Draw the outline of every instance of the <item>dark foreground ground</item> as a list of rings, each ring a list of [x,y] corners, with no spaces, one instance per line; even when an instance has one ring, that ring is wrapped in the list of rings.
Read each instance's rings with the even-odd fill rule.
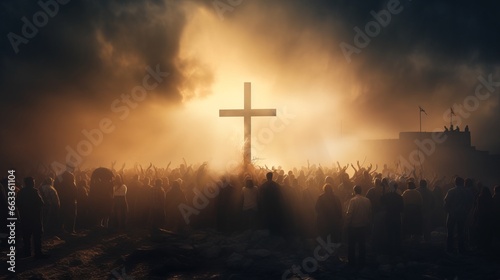
[[[178,279],[282,279],[284,274],[291,279],[444,279],[452,280],[471,279],[500,279],[500,258],[498,253],[487,256],[476,253],[465,255],[450,255],[445,253],[442,246],[445,236],[443,230],[433,232],[433,240],[431,244],[404,243],[404,254],[400,257],[368,254],[368,264],[363,268],[351,268],[346,265],[347,247],[343,246],[325,260],[314,260],[314,251],[318,244],[314,239],[306,243],[270,236],[267,231],[249,231],[223,235],[211,230],[193,232],[188,236],[183,236],[164,231],[152,236],[145,230],[137,230],[127,233],[111,233],[102,229],[95,231],[49,239],[44,242],[44,248],[52,256],[48,259],[38,260],[31,258],[17,260],[17,279]],[[293,267],[302,267],[298,276],[286,272]],[[5,252],[2,252],[2,271],[0,275],[5,275]],[[322,256],[327,251],[320,251]]]

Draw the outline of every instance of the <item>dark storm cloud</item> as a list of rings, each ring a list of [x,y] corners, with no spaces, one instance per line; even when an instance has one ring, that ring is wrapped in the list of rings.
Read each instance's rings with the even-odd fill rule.
[[[2,121],[2,139],[0,152],[5,158],[26,156],[44,159],[50,153],[63,151],[64,146],[81,137],[80,130],[88,124],[83,121],[87,116],[97,115],[97,119],[110,114],[110,104],[122,94],[127,93],[135,86],[140,85],[148,65],[169,73],[168,79],[156,88],[154,94],[157,98],[173,103],[179,103],[183,97],[180,91],[181,85],[186,83],[186,69],[197,65],[197,60],[181,61],[178,56],[180,40],[186,21],[185,11],[178,1],[67,1],[43,0],[39,2],[57,4],[49,7],[54,13],[34,31],[29,28],[23,32],[26,19],[32,25],[36,20],[43,21],[43,17],[34,19],[35,14],[45,10],[35,1],[22,1],[8,0],[1,3],[1,14],[0,79],[1,91],[0,114]],[[210,83],[212,74],[206,69],[201,78]],[[28,148],[21,149],[20,141]]]
[[[71,1],[64,5],[59,4],[59,11],[47,24],[39,29],[37,34],[25,44],[19,44],[19,53],[16,54],[6,35],[10,32],[22,36],[21,30],[23,23],[20,19],[24,16],[33,23],[33,15],[42,8],[34,1],[9,1],[1,3],[4,7],[2,35],[4,36],[2,41],[1,80],[3,92],[2,97],[14,100],[21,100],[26,98],[43,98],[47,95],[63,95],[74,94],[89,101],[102,99],[103,86],[110,95],[117,90],[125,90],[129,85],[123,82],[124,78],[133,80],[144,76],[144,65],[159,65],[162,70],[171,73],[173,79],[181,79],[175,65],[179,46],[179,40],[185,20],[182,10],[174,5],[168,5],[161,1]],[[179,99],[180,95],[175,86],[177,81],[165,83],[163,93],[174,99]],[[102,58],[103,44],[109,44],[112,49],[112,61],[107,61]],[[136,59],[138,63],[123,66],[115,62],[123,59]],[[98,34],[104,39],[100,43]]]

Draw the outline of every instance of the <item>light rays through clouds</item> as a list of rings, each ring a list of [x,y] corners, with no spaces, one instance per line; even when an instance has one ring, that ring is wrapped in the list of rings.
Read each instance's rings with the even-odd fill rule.
[[[180,162],[183,156],[191,162],[210,161],[220,167],[240,157],[243,128],[240,120],[220,120],[217,114],[219,108],[238,108],[243,102],[243,82],[252,82],[253,104],[257,107],[282,109],[295,117],[270,141],[260,146],[256,156],[271,165],[304,165],[306,160],[327,163],[333,159],[348,160],[347,147],[355,149],[354,140],[369,138],[396,138],[399,131],[418,131],[418,114],[414,113],[417,105],[423,106],[429,114],[423,122],[423,130],[429,131],[447,124],[442,115],[449,107],[460,103],[475,91],[480,75],[500,82],[499,43],[491,31],[498,30],[500,20],[495,15],[499,4],[490,1],[477,5],[464,1],[400,1],[402,12],[392,15],[391,22],[380,31],[360,53],[354,54],[348,63],[340,45],[343,41],[353,45],[357,27],[362,29],[374,19],[373,14],[387,8],[388,1],[373,1],[361,4],[350,1],[243,1],[221,17],[211,1],[72,1],[60,6],[57,14],[26,44],[19,45],[19,53],[15,52],[7,36],[9,32],[22,34],[22,16],[30,19],[41,8],[34,1],[2,1],[2,52],[0,62],[1,99],[0,110],[2,120],[8,120],[0,129],[3,136],[0,153],[9,163],[63,160],[66,146],[76,145],[82,138],[81,130],[96,127],[100,119],[114,116],[109,104],[141,82],[147,67],[157,65],[170,75],[111,132],[85,161],[87,165],[109,164],[110,160],[164,164],[171,160]],[[493,93],[466,121],[472,132],[474,145],[481,149],[500,152],[500,138],[494,124],[500,119],[497,94]],[[269,127],[269,119],[253,121],[255,135]]]

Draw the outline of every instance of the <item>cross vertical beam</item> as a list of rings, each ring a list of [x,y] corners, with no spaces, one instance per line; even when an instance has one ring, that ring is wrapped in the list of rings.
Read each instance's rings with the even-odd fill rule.
[[[243,109],[223,109],[219,110],[219,117],[244,117],[244,141],[243,162],[246,167],[251,163],[252,158],[251,153],[251,118],[257,116],[276,116],[276,109],[252,109],[251,104],[251,82],[244,82],[244,104]]]
[[[244,86],[244,141],[244,149],[243,154],[244,160],[244,166],[248,166],[251,162],[251,116],[250,112],[251,108],[251,83],[245,81]]]

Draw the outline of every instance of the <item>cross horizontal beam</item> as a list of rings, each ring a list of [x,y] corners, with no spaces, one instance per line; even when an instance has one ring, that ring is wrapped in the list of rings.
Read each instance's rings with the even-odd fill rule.
[[[276,109],[253,109],[249,110],[241,109],[223,109],[219,110],[219,117],[235,117],[254,116],[276,116]]]

